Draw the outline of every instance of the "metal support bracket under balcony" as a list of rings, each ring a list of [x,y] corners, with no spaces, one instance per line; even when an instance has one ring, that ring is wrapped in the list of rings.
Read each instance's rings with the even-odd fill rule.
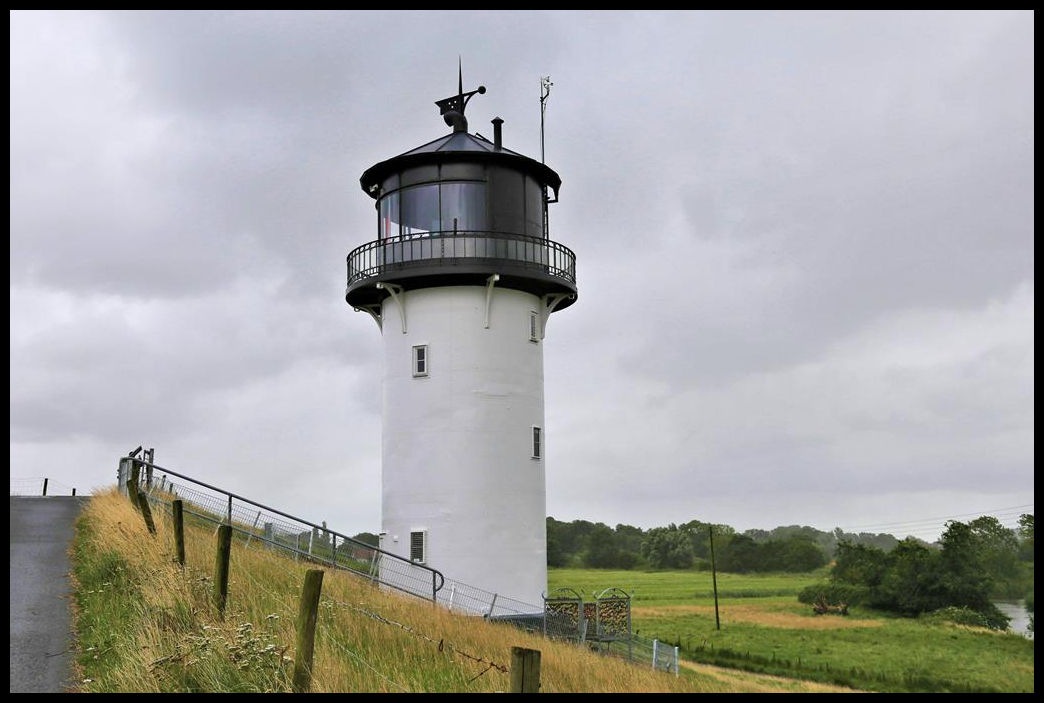
[[[382,290],[387,290],[398,307],[400,314],[402,333],[407,334],[407,324],[404,300],[404,288],[400,285],[382,282],[377,282],[376,288]]]
[[[484,328],[488,329],[490,325],[490,310],[494,285],[500,279],[499,274],[494,273],[487,278],[486,296]]]
[[[540,339],[543,340],[545,336],[545,330],[547,321],[550,315],[562,301],[575,297],[568,294],[550,294],[542,297],[541,301],[542,303],[540,313]]]
[[[369,314],[375,321],[380,331],[383,332],[383,325],[380,310],[380,306],[375,305],[373,306],[355,307],[353,311],[363,311]]]

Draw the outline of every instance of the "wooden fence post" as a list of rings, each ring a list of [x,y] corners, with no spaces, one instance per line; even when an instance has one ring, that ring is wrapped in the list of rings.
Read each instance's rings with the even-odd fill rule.
[[[139,504],[138,497],[138,482],[140,474],[140,470],[136,461],[130,458],[131,469],[130,467],[130,476],[127,485],[127,492],[133,506],[137,508]]]
[[[297,638],[294,671],[292,682],[294,692],[301,693],[309,691],[311,682],[314,648],[314,639],[318,608],[324,571],[320,570],[307,570],[301,596],[297,625]]]
[[[510,693],[538,693],[540,688],[540,663],[541,651],[518,647],[511,647]]]
[[[183,501],[179,499],[172,502],[172,509],[174,536],[177,560],[180,566],[185,567],[184,525],[183,520]]]
[[[218,544],[214,580],[214,597],[220,616],[223,617],[227,599],[230,555],[232,538],[232,525],[220,525],[218,529]]]
[[[248,535],[246,543],[248,547],[256,530],[256,528],[261,516],[261,511],[259,510],[253,524],[251,531]]]
[[[149,531],[152,535],[156,535],[156,527],[152,515],[148,497],[146,494],[139,494],[139,506],[147,527]]]
[[[148,497],[139,491],[138,484],[140,476],[140,468],[137,461],[132,459],[131,477],[128,483],[128,493],[133,505],[138,508],[142,515],[147,527],[152,535],[156,535],[156,528],[151,514],[151,510],[148,504]]]

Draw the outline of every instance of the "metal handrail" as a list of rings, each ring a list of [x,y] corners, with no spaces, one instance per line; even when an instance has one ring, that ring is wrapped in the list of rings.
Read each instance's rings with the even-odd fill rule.
[[[300,524],[336,537],[349,544],[364,548],[396,561],[404,563],[415,569],[430,572],[432,579],[432,601],[436,600],[438,592],[442,589],[445,583],[445,576],[436,569],[355,539],[331,529],[265,505],[250,499],[144,460],[132,456],[126,458],[139,465],[166,475],[171,475],[228,497],[230,509],[232,500],[236,500],[254,507],[294,521]],[[146,471],[142,471],[139,478],[140,483],[147,480]],[[385,584],[400,590],[407,590],[393,584]],[[377,581],[385,583],[378,577]]]
[[[270,544],[282,550],[309,560],[327,563],[332,567],[350,571],[361,576],[361,572],[343,567],[336,562],[336,557],[331,560],[295,547],[280,543],[252,533],[232,524],[233,531],[252,537],[260,542]],[[183,508],[185,513],[216,524],[222,524],[222,522],[207,514],[194,511],[189,508]],[[370,575],[371,580],[376,580],[386,586],[409,595],[417,596],[418,594],[414,591],[392,583],[375,579]],[[160,503],[161,499],[152,494],[147,494],[149,500]],[[370,545],[365,545],[370,549],[376,552],[382,551]],[[410,566],[421,566],[412,562]],[[326,532],[331,532],[328,528]]]
[[[491,260],[506,261],[526,267],[539,269],[545,273],[575,284],[575,255],[568,247],[549,239],[514,233],[472,230],[449,230],[397,236],[371,241],[352,250],[347,257],[347,282],[350,287],[354,282],[380,275],[383,271],[447,260]]]

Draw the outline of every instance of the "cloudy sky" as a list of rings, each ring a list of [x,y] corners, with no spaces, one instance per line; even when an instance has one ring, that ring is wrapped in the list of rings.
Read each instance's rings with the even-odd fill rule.
[[[1032,509],[1034,436],[1033,15],[1029,13],[355,13],[17,13],[11,14],[11,476],[49,478],[82,491],[114,483],[117,458],[139,444],[155,447],[158,463],[345,531],[378,530],[380,518],[380,340],[374,321],[344,303],[346,253],[375,237],[375,212],[357,179],[368,166],[447,133],[433,101],[455,93],[459,55],[466,88],[488,86],[468,107],[471,130],[491,136],[490,118],[503,117],[505,146],[539,158],[539,78],[549,74],[555,84],[547,108],[546,161],[564,178],[560,202],[551,208],[551,237],[577,252],[579,301],[550,320],[545,348],[548,514],[647,527],[699,518],[751,529],[794,523],[936,537],[945,518],[993,511],[1009,523]]]

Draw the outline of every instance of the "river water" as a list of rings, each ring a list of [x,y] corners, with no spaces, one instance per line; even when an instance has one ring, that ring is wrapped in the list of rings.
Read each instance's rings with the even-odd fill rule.
[[[1033,632],[1028,630],[1029,620],[1029,614],[1026,610],[1024,600],[1008,600],[1006,601],[995,601],[994,604],[1003,614],[1012,619],[1009,626],[1012,632],[1023,635],[1033,640]]]

